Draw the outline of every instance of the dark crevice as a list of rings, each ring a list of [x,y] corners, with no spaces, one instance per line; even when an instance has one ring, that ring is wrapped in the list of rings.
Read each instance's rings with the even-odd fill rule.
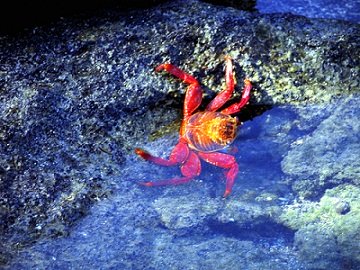
[[[74,17],[83,18],[87,18],[98,15],[102,12],[109,10],[118,10],[126,11],[132,9],[139,9],[148,8],[167,1],[165,0],[156,0],[144,1],[140,0],[126,1],[107,0],[83,1],[85,0],[75,1],[64,0],[46,1],[39,0],[29,1],[24,1],[17,0],[13,1],[6,1],[0,5],[0,35],[4,34],[11,35],[24,31],[24,29],[47,25],[58,21],[65,17],[69,18]]]
[[[276,223],[272,221],[266,221],[257,224],[249,223],[242,226],[235,222],[224,223],[214,220],[212,220],[207,223],[212,233],[219,234],[229,237],[235,238],[240,240],[258,242],[268,242],[270,243],[277,242],[280,240],[289,244],[293,243],[294,237],[294,231],[291,230],[283,225]]]

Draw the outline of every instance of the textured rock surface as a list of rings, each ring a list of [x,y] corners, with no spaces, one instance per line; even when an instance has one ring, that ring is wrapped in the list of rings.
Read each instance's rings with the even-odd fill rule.
[[[319,202],[304,202],[297,204],[289,205],[280,217],[284,223],[297,231],[295,235],[295,244],[299,250],[303,259],[308,262],[311,267],[317,269],[341,268],[345,266],[350,267],[352,264],[355,270],[360,261],[360,256],[358,251],[360,247],[360,226],[359,222],[360,218],[360,187],[351,185],[341,185],[335,188],[327,190]]]
[[[307,129],[308,122],[317,117],[320,109],[324,117],[318,117],[318,120],[323,119],[318,125],[313,125],[314,129],[308,135],[300,137],[295,143],[282,161],[282,170],[293,177],[296,181],[294,182],[293,187],[301,196],[308,197],[318,196],[327,187],[338,185],[342,183],[352,182],[356,185],[360,185],[360,161],[358,157],[360,150],[360,120],[359,122],[360,108],[359,104],[360,100],[359,96],[354,96],[327,106],[326,111],[319,107],[314,110],[306,110],[302,109],[300,112],[300,119],[302,128]]]
[[[207,269],[249,269],[253,270],[260,269],[273,269],[277,270],[284,269],[292,269],[296,264],[296,259],[290,250],[282,250],[274,248],[269,252],[267,245],[257,245],[250,241],[240,241],[230,237],[218,236],[212,239],[211,238],[196,239],[195,241],[180,239],[173,239],[165,237],[158,238],[158,242],[154,247],[154,260],[149,265],[155,269],[163,268],[168,269],[169,265],[175,269]],[[174,243],[171,245],[163,245],[170,242]]]
[[[282,174],[280,163],[287,153],[288,145],[305,136],[319,124],[321,130],[328,130],[325,117],[338,121],[327,108],[327,102],[350,96],[359,89],[359,25],[332,21],[320,21],[287,15],[260,15],[194,1],[177,1],[158,8],[142,11],[104,13],[87,20],[64,20],[47,27],[34,29],[23,37],[0,37],[0,230],[1,262],[4,266],[15,253],[12,269],[37,268],[76,268],[80,267],[98,268],[105,264],[115,268],[142,269],[151,262],[162,263],[153,247],[165,246],[164,250],[181,251],[194,241],[201,250],[220,246],[226,241],[223,249],[229,261],[236,262],[239,255],[231,250],[251,253],[247,268],[297,269],[304,265],[292,255],[291,239],[278,218],[284,203],[294,199],[289,190],[294,181],[302,183],[298,172],[288,169],[293,165],[281,163],[287,175]],[[223,174],[216,168],[205,165],[198,180],[183,186],[145,190],[133,183],[137,180],[166,177],[177,173],[177,169],[161,168],[136,159],[132,151],[135,146],[145,147],[157,155],[166,156],[176,141],[176,131],[150,143],[148,137],[178,120],[185,86],[172,78],[154,73],[153,68],[161,62],[170,61],[200,79],[205,92],[205,101],[214,96],[223,83],[223,56],[230,54],[234,60],[239,93],[246,75],[254,82],[255,88],[251,101],[254,112],[258,105],[293,104],[297,109],[285,106],[273,109],[245,123],[236,144],[241,171],[229,202],[220,199],[224,189]],[[210,259],[204,265],[216,264],[219,254],[213,249],[208,252]],[[298,106],[319,106],[305,122],[307,112]],[[107,197],[106,206],[95,207],[89,216],[90,207]],[[269,246],[279,254],[270,265],[271,253],[265,253]],[[336,170],[333,185],[346,181]],[[321,194],[327,185],[316,184],[316,194]],[[301,195],[307,187],[301,184],[295,191]],[[270,235],[261,235],[267,221],[272,225],[266,228]],[[181,258],[176,258],[176,265],[182,265]],[[47,240],[58,236],[69,236],[64,238]],[[259,248],[264,257],[256,256]],[[357,150],[351,147],[347,151]]]
[[[273,1],[261,0],[257,0],[256,8],[262,13],[290,13],[304,16],[312,18],[322,18],[344,20],[360,23],[360,15],[358,11],[360,8],[360,2],[356,0],[350,0],[345,3],[341,1],[331,0],[304,1],[292,0],[281,0]]]

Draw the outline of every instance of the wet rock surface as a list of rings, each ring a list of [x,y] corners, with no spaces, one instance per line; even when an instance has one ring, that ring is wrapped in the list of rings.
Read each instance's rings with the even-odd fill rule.
[[[358,147],[359,122],[356,117],[359,110],[357,94],[359,87],[359,26],[351,23],[310,19],[288,15],[261,15],[195,1],[178,1],[147,10],[126,12],[114,11],[99,14],[88,20],[64,19],[48,27],[36,28],[21,37],[0,37],[0,219],[1,265],[13,269],[36,268],[75,268],[86,265],[91,270],[102,266],[129,269],[155,269],[170,264],[182,269],[185,262],[177,253],[187,255],[196,269],[196,262],[207,257],[198,266],[222,265],[218,254],[225,254],[228,269],[235,269],[241,253],[240,265],[248,269],[306,269],[309,262],[297,258],[293,240],[304,254],[311,251],[301,241],[303,227],[290,224],[280,216],[297,196],[321,197],[327,188],[346,183],[358,185],[359,173],[355,157]],[[245,76],[255,82],[249,110],[265,105],[275,107],[245,122],[234,145],[238,150],[235,156],[240,166],[240,172],[231,197],[226,200],[221,199],[224,189],[224,176],[220,169],[204,164],[202,173],[198,179],[186,185],[152,189],[137,186],[135,181],[167,178],[178,173],[177,168],[161,168],[138,159],[133,154],[134,147],[142,147],[159,156],[167,156],[175,144],[185,85],[166,75],[153,73],[157,64],[170,61],[198,78],[204,88],[204,102],[209,101],[223,85],[223,59],[226,54],[233,58],[238,84],[236,91],[238,98]],[[337,204],[334,212],[344,217],[353,212],[353,205],[344,194],[342,200],[351,206]],[[345,237],[334,265],[348,256],[346,247],[355,244],[349,237]],[[334,156],[343,157],[336,163]],[[350,267],[359,260],[349,261]]]
[[[319,202],[304,201],[287,206],[281,217],[284,223],[296,230],[295,239],[295,244],[299,250],[300,255],[312,268],[319,269],[327,269],[335,267],[340,269],[346,266],[355,269],[360,260],[358,250],[360,239],[360,226],[358,221],[360,217],[360,190],[358,186],[344,184],[332,189],[327,190]]]
[[[347,1],[345,5],[342,1],[331,0],[327,0],[307,1],[307,2],[295,0],[279,0],[275,2],[270,2],[266,0],[256,0],[256,8],[262,13],[290,13],[304,16],[312,18],[322,18],[343,20],[352,21],[358,23],[360,22],[360,14],[357,12],[360,8],[360,2],[355,0],[356,1]]]
[[[356,185],[360,185],[360,162],[357,154],[360,150],[360,122],[357,117],[360,113],[359,96],[354,96],[337,102],[328,106],[327,110],[331,110],[324,114],[323,120],[307,135],[300,138],[294,142],[290,150],[282,161],[282,170],[296,179],[293,185],[293,189],[297,191],[302,197],[316,197],[322,194],[324,188],[338,185],[344,183],[352,183]],[[305,113],[308,119],[316,118],[319,112],[310,110],[303,110],[299,114]],[[306,119],[303,119],[304,125],[300,124],[303,128],[307,128]]]

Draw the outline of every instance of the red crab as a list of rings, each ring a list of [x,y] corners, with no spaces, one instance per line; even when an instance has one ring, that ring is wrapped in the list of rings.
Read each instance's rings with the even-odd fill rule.
[[[226,177],[226,188],[223,196],[226,197],[230,194],[236,177],[239,171],[237,162],[233,156],[228,154],[217,152],[227,147],[234,141],[236,134],[236,130],[239,123],[237,118],[230,115],[240,111],[247,103],[250,97],[250,93],[252,86],[251,81],[245,78],[243,93],[240,101],[224,109],[217,111],[231,98],[236,83],[232,69],[233,69],[231,57],[225,57],[225,73],[226,87],[209,103],[204,111],[195,112],[201,103],[202,99],[202,92],[199,82],[192,76],[188,74],[171,64],[167,63],[159,65],[155,70],[160,71],[164,70],[180,79],[185,83],[189,85],[186,91],[183,112],[183,118],[180,129],[179,141],[172,151],[168,160],[156,157],[141,149],[136,148],[135,153],[144,159],[159,165],[166,166],[180,165],[182,177],[153,182],[152,181],[139,183],[145,186],[152,186],[175,185],[188,182],[200,174],[201,170],[200,158],[209,163],[227,170]]]

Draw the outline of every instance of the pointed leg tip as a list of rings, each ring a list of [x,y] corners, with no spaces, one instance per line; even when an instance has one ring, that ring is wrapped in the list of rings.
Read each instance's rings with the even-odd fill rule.
[[[148,159],[150,155],[150,154],[142,149],[138,148],[135,148],[134,152],[138,155],[144,159]]]
[[[251,81],[247,78],[245,79],[244,80],[244,84],[247,85],[251,85]]]
[[[159,72],[164,69],[163,64],[160,65],[155,68],[156,73],[157,72]]]
[[[165,63],[158,65],[155,69],[156,72],[159,72],[163,70],[169,70],[171,68],[171,64],[167,63]]]
[[[153,182],[139,182],[138,184],[142,186],[151,187],[154,185]]]
[[[223,193],[223,198],[226,198],[230,195],[231,191],[229,190],[225,190],[224,195]]]

